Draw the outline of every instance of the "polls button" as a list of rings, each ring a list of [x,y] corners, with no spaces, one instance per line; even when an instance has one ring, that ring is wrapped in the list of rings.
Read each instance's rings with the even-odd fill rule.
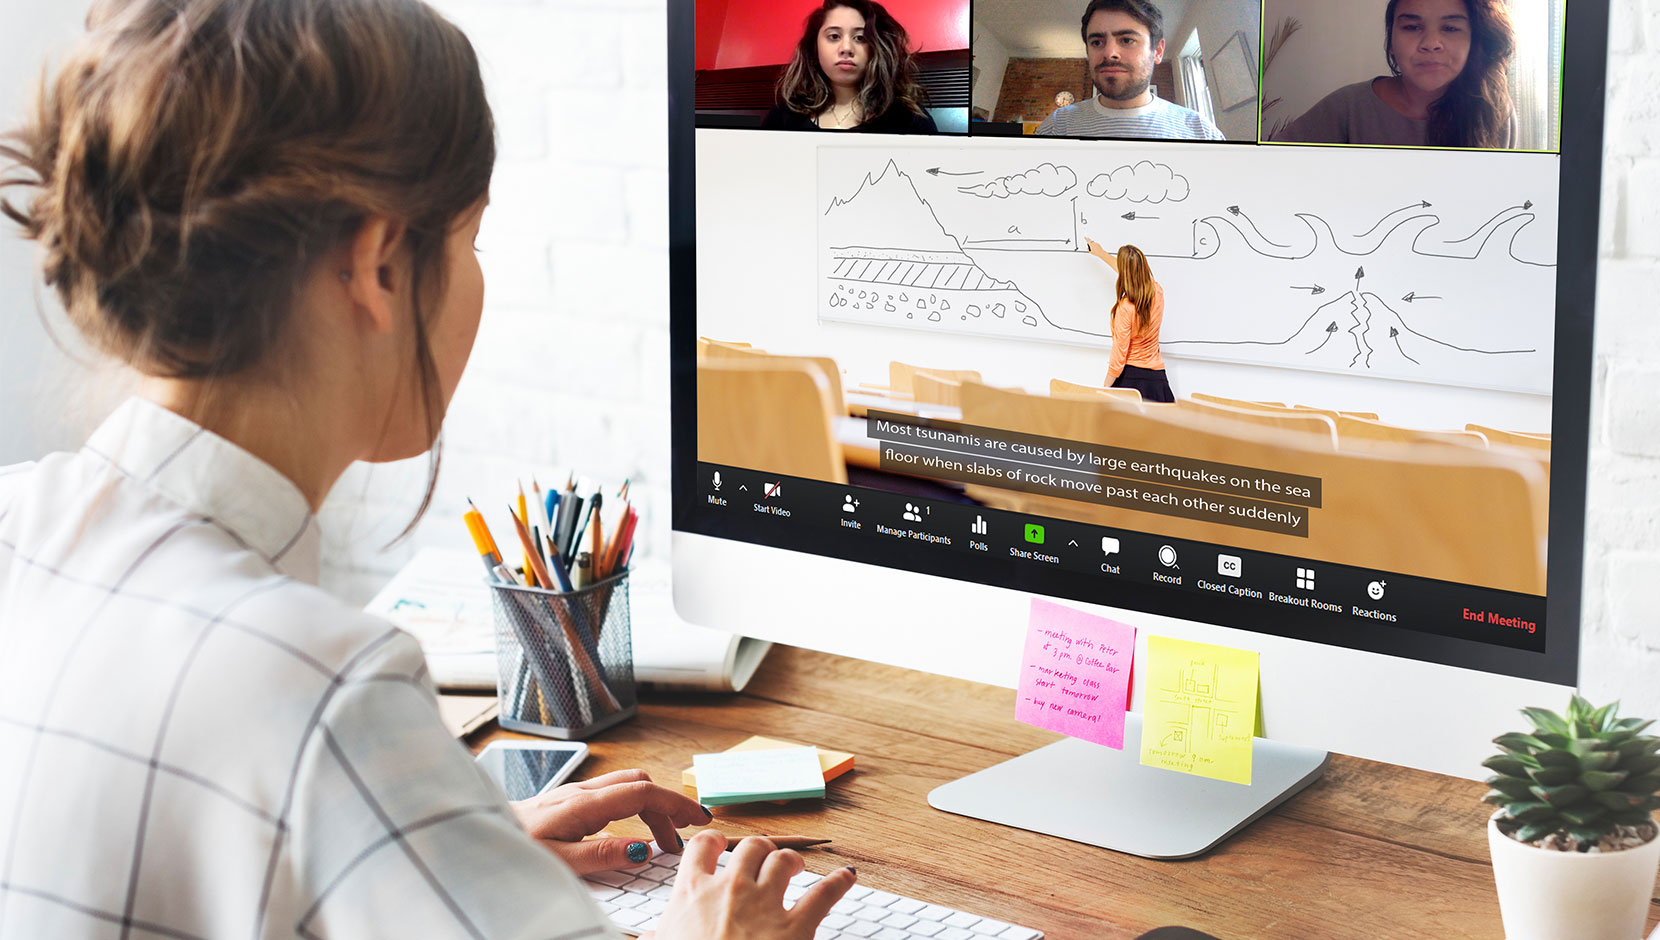
[[[1217,571],[1219,575],[1236,578],[1242,577],[1242,557],[1224,554],[1218,554]]]

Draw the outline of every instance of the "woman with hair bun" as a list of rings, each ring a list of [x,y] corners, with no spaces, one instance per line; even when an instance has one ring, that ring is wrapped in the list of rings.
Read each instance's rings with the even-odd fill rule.
[[[1159,340],[1164,308],[1164,291],[1153,276],[1145,254],[1134,245],[1123,245],[1115,255],[1107,252],[1096,242],[1086,239],[1087,251],[1110,266],[1117,275],[1114,303],[1109,313],[1112,347],[1105,386],[1136,389],[1145,401],[1170,403],[1175,401],[1166,373]]]
[[[321,591],[317,510],[347,466],[431,453],[482,316],[483,277],[473,246],[488,198],[495,153],[493,122],[473,48],[461,31],[419,0],[111,0],[94,8],[85,39],[44,89],[32,120],[0,147],[0,209],[42,248],[42,278],[92,345],[140,374],[139,388],[78,451],[0,470],[0,825],[0,930],[6,937],[529,938],[618,936],[578,874],[647,865],[650,845],[630,838],[587,839],[614,821],[639,816],[665,851],[683,851],[678,829],[712,821],[696,801],[625,769],[510,805],[442,726],[421,649],[410,636]],[[707,829],[683,843],[684,859],[656,937],[806,940],[855,879],[850,868],[827,875],[786,911],[783,892],[803,861],[763,839],[745,839],[717,870],[726,837]]]
[[[937,126],[925,109],[926,99],[904,27],[876,0],[826,0],[808,16],[791,60],[778,80],[778,103],[763,120],[762,128],[792,130],[850,130],[874,133],[937,134]]]
[[[1515,39],[1507,4],[1502,0],[1389,0],[1385,12],[1385,53],[1391,74],[1337,89],[1281,130],[1275,141],[1491,149],[1515,148],[1517,131],[1506,71],[1515,52]]]

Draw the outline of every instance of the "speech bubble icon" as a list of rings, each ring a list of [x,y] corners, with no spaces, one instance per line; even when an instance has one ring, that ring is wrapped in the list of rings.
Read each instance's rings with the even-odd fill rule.
[[[1118,538],[1114,537],[1102,537],[1101,546],[1104,554],[1109,556],[1120,551],[1120,542]]]

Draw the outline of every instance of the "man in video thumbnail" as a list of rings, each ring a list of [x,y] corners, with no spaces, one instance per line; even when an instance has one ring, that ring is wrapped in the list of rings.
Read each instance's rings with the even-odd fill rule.
[[[1091,0],[1082,17],[1081,30],[1096,94],[1086,101],[1060,108],[1043,121],[1035,134],[1045,136],[1114,137],[1224,140],[1221,130],[1197,112],[1155,96],[1150,88],[1154,66],[1163,60],[1165,49],[1163,14],[1150,0]]]

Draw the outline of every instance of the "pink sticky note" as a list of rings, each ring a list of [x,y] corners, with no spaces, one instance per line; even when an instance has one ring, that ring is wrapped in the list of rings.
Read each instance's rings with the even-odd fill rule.
[[[1135,627],[1034,598],[1017,691],[1016,720],[1116,749],[1122,749],[1136,631]]]

